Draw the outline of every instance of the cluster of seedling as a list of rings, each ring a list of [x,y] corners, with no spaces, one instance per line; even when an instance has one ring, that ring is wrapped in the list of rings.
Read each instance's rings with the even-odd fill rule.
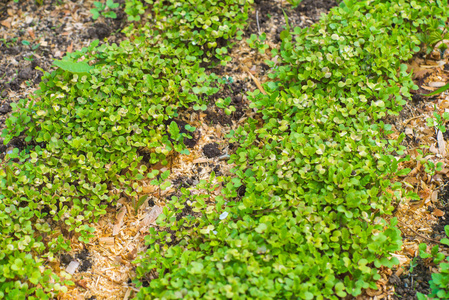
[[[88,224],[105,214],[107,207],[115,204],[121,193],[133,200],[142,191],[136,181],[153,176],[146,166],[159,162],[166,166],[169,152],[189,153],[183,143],[185,135],[175,122],[180,110],[190,107],[205,110],[208,97],[218,91],[217,76],[208,73],[199,65],[215,54],[216,39],[232,37],[243,27],[250,1],[150,1],[152,6],[150,22],[139,30],[130,25],[126,31],[132,37],[118,45],[93,43],[88,47],[67,55],[60,61],[55,61],[55,70],[44,74],[39,89],[30,101],[24,99],[12,105],[13,113],[6,123],[7,129],[2,133],[5,143],[18,136],[31,145],[23,149],[15,149],[6,155],[0,175],[0,298],[19,299],[47,299],[60,292],[65,292],[72,282],[69,275],[62,271],[59,277],[45,265],[47,260],[53,261],[56,255],[70,246],[61,231],[63,227],[76,233],[80,241],[87,242],[92,238],[94,229]],[[149,161],[142,165],[140,149],[150,151]],[[187,132],[195,130],[192,126],[186,126]],[[106,3],[109,8],[114,8],[111,1]],[[155,182],[162,187],[165,183]]]
[[[136,260],[138,299],[185,298],[337,299],[348,295],[357,296],[366,288],[376,289],[379,268],[399,263],[389,254],[401,248],[401,238],[394,217],[389,224],[382,217],[392,211],[392,202],[417,195],[405,192],[400,183],[390,183],[395,174],[406,175],[409,170],[398,170],[399,163],[408,157],[397,158],[404,150],[400,140],[387,140],[392,127],[379,120],[389,114],[398,114],[415,85],[402,62],[421,50],[422,40],[419,34],[446,21],[447,7],[440,1],[345,1],[314,26],[304,29],[287,27],[281,34],[282,43],[277,62],[267,62],[272,69],[263,94],[258,90],[247,94],[258,115],[227,136],[240,147],[231,157],[234,177],[211,177],[190,188],[182,188],[164,208],[158,220],[159,230],[151,228],[146,240],[149,249]],[[169,171],[161,173],[142,164],[139,149],[145,148],[151,152],[148,164],[168,164],[167,157],[171,151],[188,154],[183,139],[186,135],[175,121],[184,107],[206,110],[207,98],[231,80],[207,73],[199,64],[209,63],[214,55],[225,63],[229,61],[226,40],[241,36],[251,0],[189,0],[147,1],[150,11],[138,0],[124,4],[130,20],[138,20],[146,12],[152,15],[143,27],[131,25],[125,31],[131,39],[118,45],[94,43],[55,62],[56,70],[45,74],[39,90],[31,101],[22,100],[14,106],[3,136],[6,143],[19,136],[31,145],[25,149],[16,149],[7,155],[0,172],[0,298],[48,299],[73,283],[67,273],[54,274],[44,263],[71,246],[56,225],[75,231],[80,241],[88,242],[94,233],[88,222],[96,221],[119,197],[118,190],[133,200],[142,192],[137,181],[148,178],[162,189],[167,188]],[[444,298],[447,293],[447,267],[437,249],[432,251],[441,267],[432,284],[432,297]],[[262,53],[266,52],[265,36],[250,36],[248,43]],[[230,99],[218,99],[216,104],[231,114]],[[159,275],[145,288],[142,283],[150,272]],[[110,1],[98,8],[98,15],[114,4]],[[141,197],[135,204],[136,208],[146,199]],[[212,196],[220,185],[222,194]],[[196,129],[186,125],[187,133]],[[182,210],[191,212],[181,217]]]
[[[182,191],[182,197],[173,198],[159,220],[160,232],[151,231],[147,241],[150,249],[138,260],[138,277],[144,278],[152,269],[160,276],[139,292],[139,299],[156,297],[215,298],[236,298],[245,297],[269,299],[337,299],[348,295],[357,296],[366,288],[376,289],[376,281],[381,278],[377,270],[383,266],[391,267],[399,262],[389,254],[399,250],[402,242],[395,217],[388,224],[382,216],[392,213],[392,203],[405,198],[417,198],[415,193],[406,193],[400,183],[391,184],[393,176],[408,174],[409,169],[398,170],[398,165],[409,157],[396,158],[406,149],[400,145],[403,135],[397,140],[388,140],[392,126],[380,121],[385,116],[398,113],[410,97],[410,90],[416,88],[405,65],[401,63],[423,49],[417,35],[433,24],[446,21],[447,6],[435,1],[393,1],[346,1],[333,10],[316,25],[306,29],[288,28],[281,34],[282,44],[277,62],[267,62],[273,71],[270,75],[272,81],[264,84],[266,94],[256,91],[247,95],[259,113],[259,118],[251,119],[229,136],[231,142],[237,142],[240,146],[229,162],[235,163],[234,178],[222,178],[222,194],[209,203],[188,189]],[[445,289],[440,278],[447,277],[444,265],[440,265],[442,272],[438,275],[432,297],[440,297]],[[175,213],[189,206],[194,207],[197,217],[176,218]],[[265,52],[263,38],[252,36],[248,41],[252,47]],[[238,192],[243,185],[245,192],[242,197]]]

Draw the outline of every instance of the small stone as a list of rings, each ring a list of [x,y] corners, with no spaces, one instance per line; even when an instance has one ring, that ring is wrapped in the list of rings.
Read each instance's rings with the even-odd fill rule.
[[[69,265],[67,266],[66,271],[68,274],[73,275],[78,267],[79,267],[80,263],[76,261],[71,261]]]
[[[10,104],[8,103],[3,105],[0,108],[0,114],[6,114],[10,112],[12,110]]]
[[[26,68],[20,70],[18,74],[18,76],[20,79],[27,80],[31,79],[33,75],[33,71],[30,67],[26,67]]]

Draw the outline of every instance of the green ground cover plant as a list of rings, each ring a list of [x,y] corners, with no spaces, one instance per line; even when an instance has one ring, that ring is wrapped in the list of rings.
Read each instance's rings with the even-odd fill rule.
[[[47,299],[67,289],[65,285],[74,284],[67,273],[61,272],[61,279],[44,265],[61,251],[69,249],[69,244],[55,227],[64,226],[76,232],[80,241],[89,242],[94,229],[87,224],[98,219],[109,205],[114,205],[121,192],[132,198],[139,192],[137,181],[154,174],[148,174],[146,165],[140,163],[139,149],[145,148],[151,151],[150,165],[156,163],[168,164],[166,157],[170,151],[188,153],[183,141],[184,135],[174,120],[181,109],[190,106],[204,110],[207,97],[218,91],[216,75],[208,75],[200,64],[212,56],[217,46],[216,39],[222,39],[222,48],[227,46],[225,39],[231,38],[244,24],[251,1],[226,1],[226,7],[215,1],[191,1],[152,1],[151,20],[142,30],[131,26],[127,31],[131,39],[118,45],[95,42],[79,51],[67,54],[61,61],[55,61],[56,70],[44,74],[39,89],[30,101],[22,99],[18,104],[12,104],[13,112],[2,135],[6,144],[14,137],[22,136],[31,145],[23,150],[15,149],[6,155],[0,175],[0,298],[13,299]]]
[[[108,0],[104,3],[96,1],[94,3],[95,8],[91,9],[90,12],[92,13],[92,17],[94,20],[98,19],[100,15],[101,15],[106,18],[113,18],[113,19],[117,18],[117,16],[115,12],[111,11],[111,10],[116,8],[119,7],[119,4],[114,2],[113,0]]]
[[[416,194],[406,194],[399,183],[392,184],[391,179],[397,174],[407,175],[409,169],[398,170],[398,164],[406,158],[399,140],[386,139],[392,128],[380,120],[389,114],[397,114],[410,96],[409,90],[416,89],[404,63],[416,53],[426,50],[418,35],[434,23],[444,24],[448,17],[447,1],[347,1],[334,9],[316,25],[306,29],[288,28],[282,33],[281,62],[267,62],[275,70],[271,74],[272,81],[265,84],[266,96],[257,90],[249,94],[252,108],[257,109],[263,121],[262,126],[257,119],[250,119],[230,136],[232,142],[239,142],[240,148],[231,157],[230,163],[235,163],[234,178],[221,178],[224,182],[223,195],[207,203],[207,188],[199,195],[183,188],[181,197],[175,197],[165,208],[158,221],[163,231],[152,230],[147,238],[148,250],[138,261],[137,276],[143,281],[149,272],[159,275],[146,287],[142,287],[137,299],[223,299],[227,298],[288,299],[337,299],[348,295],[357,296],[366,288],[376,289],[376,282],[380,277],[377,270],[382,266],[391,267],[399,262],[389,254],[400,249],[401,237],[394,217],[389,223],[382,217],[391,213],[393,201],[400,201],[401,197],[417,198]],[[199,217],[187,216],[180,219],[174,214],[189,205]],[[237,189],[245,186],[245,195],[238,197]]]
[[[417,195],[404,193],[401,186],[390,181],[397,174],[405,175],[409,169],[397,170],[404,149],[398,140],[387,140],[391,127],[381,121],[382,116],[399,113],[414,85],[402,62],[418,51],[427,51],[419,35],[447,21],[447,1],[355,1],[347,0],[310,29],[287,28],[282,34],[281,58],[277,64],[270,62],[272,81],[265,84],[266,95],[256,91],[248,94],[253,109],[257,109],[260,119],[251,119],[228,137],[240,146],[229,162],[235,163],[234,177],[211,177],[190,188],[184,188],[164,208],[158,222],[162,230],[151,229],[146,241],[150,248],[138,258],[136,285],[142,287],[136,299],[223,299],[227,298],[300,299],[337,299],[348,295],[358,296],[364,288],[374,288],[380,266],[392,267],[398,261],[389,255],[400,248],[401,238],[394,218],[388,223],[382,216],[391,213],[393,201]],[[119,197],[118,190],[133,198],[139,193],[137,180],[153,178],[152,184],[165,187],[168,173],[149,172],[139,153],[140,148],[151,149],[150,163],[166,164],[169,151],[188,153],[175,118],[184,107],[205,109],[207,97],[218,91],[218,85],[229,81],[207,73],[200,63],[212,63],[213,56],[227,62],[227,39],[241,35],[251,1],[237,0],[144,1],[133,0],[124,4],[131,21],[138,21],[143,13],[151,13],[148,24],[130,26],[125,30],[130,39],[119,46],[95,43],[56,62],[57,69],[44,75],[40,90],[31,101],[22,100],[16,105],[3,136],[6,143],[19,135],[32,144],[24,150],[16,149],[6,156],[0,178],[0,299],[49,299],[73,283],[64,271],[59,278],[45,264],[70,246],[63,235],[51,226],[61,224],[76,233],[81,241],[88,242],[94,230],[87,223],[97,220]],[[433,280],[431,297],[446,295],[447,267],[437,250],[432,250],[442,270]],[[264,39],[249,38],[255,48],[265,52]],[[147,287],[140,286],[150,272],[159,276]],[[220,183],[224,186],[222,196],[210,197]],[[181,219],[176,215],[187,207],[193,212]],[[225,108],[230,102],[225,98],[218,104]]]
[[[426,244],[423,243],[419,245],[420,254],[419,254],[421,258],[426,259],[432,258],[435,265],[438,265],[439,271],[440,272],[432,274],[432,280],[429,281],[430,285],[430,294],[426,296],[420,293],[417,294],[419,300],[432,299],[449,299],[449,257],[439,251],[439,246],[437,245],[432,248],[430,253],[426,252],[427,248]],[[440,242],[445,245],[449,246],[449,238],[443,238]],[[449,237],[449,226],[445,226],[445,232],[447,237]]]

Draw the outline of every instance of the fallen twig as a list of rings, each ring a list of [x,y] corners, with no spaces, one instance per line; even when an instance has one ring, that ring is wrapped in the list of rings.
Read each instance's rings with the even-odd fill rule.
[[[417,232],[408,225],[398,220],[398,223],[402,226],[406,227],[418,236],[425,239],[430,241],[447,247],[447,245],[442,243],[439,241],[425,236]]]
[[[258,79],[253,76],[249,70],[245,65],[241,65],[241,67],[243,70],[243,71],[247,72],[252,79],[255,83],[259,90],[265,95],[267,94],[260,83]]]

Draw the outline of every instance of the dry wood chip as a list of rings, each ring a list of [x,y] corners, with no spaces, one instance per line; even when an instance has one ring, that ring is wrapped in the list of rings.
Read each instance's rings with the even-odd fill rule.
[[[209,161],[209,159],[203,158],[197,158],[199,159],[195,159],[193,162],[193,164],[202,163],[210,162]]]
[[[405,134],[409,135],[413,135],[413,129],[408,127],[406,128],[405,129]]]
[[[423,207],[423,206],[425,202],[424,200],[413,200],[408,203],[410,204],[408,204],[411,209],[416,210],[422,207]]]
[[[420,228],[416,231],[423,232],[432,232],[432,229],[430,228]]]
[[[431,200],[432,202],[436,202],[438,199],[438,191],[436,190],[437,191],[433,191],[431,196]]]
[[[131,294],[132,289],[130,288],[128,288],[126,292],[123,300],[128,300]]]
[[[27,31],[31,38],[34,40],[35,38],[34,30],[31,28],[30,27]]]
[[[428,85],[431,87],[436,87],[436,88],[444,86],[447,83],[440,81],[436,81],[438,82],[430,82]]]
[[[125,215],[126,215],[127,210],[125,206],[123,206],[120,210],[117,217],[117,220],[113,228],[113,236],[117,235],[120,231],[121,228],[123,224],[123,220]]]
[[[443,134],[440,130],[438,130],[437,139],[438,143],[438,147],[439,153],[442,157],[445,157],[446,155],[446,143],[444,139]]]
[[[101,244],[114,245],[114,242],[115,238],[113,237],[103,237],[99,238],[100,245]]]
[[[421,86],[421,88],[429,91],[433,91],[434,89],[434,88],[426,86]]]
[[[405,270],[402,268],[398,268],[396,272],[395,271],[395,275],[399,277],[403,272]]]
[[[264,89],[257,78],[255,78],[248,68],[246,66],[242,65],[243,72],[244,71],[248,73],[248,74],[254,82],[258,88],[261,92],[262,94],[266,95],[266,93]]]

